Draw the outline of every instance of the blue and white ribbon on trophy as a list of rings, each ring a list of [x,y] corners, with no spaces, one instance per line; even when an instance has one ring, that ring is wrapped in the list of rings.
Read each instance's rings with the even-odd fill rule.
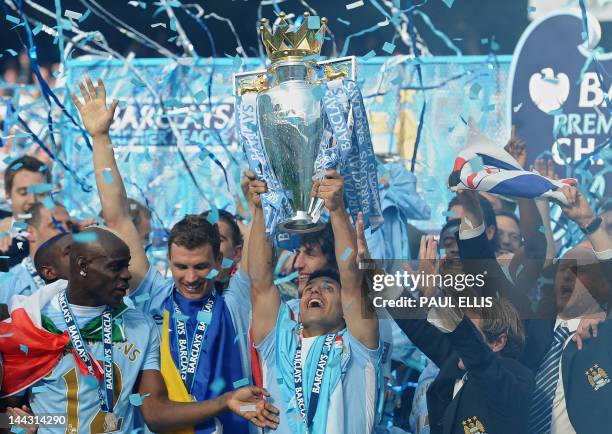
[[[292,210],[289,200],[275,174],[259,138],[259,133],[257,123],[256,103],[257,93],[249,92],[238,99],[237,118],[237,134],[250,168],[255,174],[257,178],[266,181],[269,191],[261,195],[262,207],[264,214],[264,221],[267,235],[272,235],[278,223],[291,216]]]
[[[365,226],[375,230],[383,223],[382,213],[378,191],[378,183],[377,168],[366,113],[361,94],[355,82],[350,80],[333,80],[326,84],[322,102],[326,117],[326,123],[336,141],[336,146],[332,147],[328,140],[322,140],[315,164],[315,177],[322,178],[326,169],[337,169],[344,178],[344,189],[345,203],[353,219],[356,220],[359,211],[363,212]],[[273,170],[259,136],[257,121],[256,104],[257,94],[250,91],[237,99],[237,132],[250,168],[258,178],[267,182],[268,192],[261,196],[267,235],[273,235],[279,223],[291,217],[292,213],[289,199]],[[353,124],[353,130],[348,126],[351,120]]]
[[[345,203],[354,221],[359,211],[363,211],[365,228],[370,227],[375,230],[383,223],[383,219],[378,190],[378,184],[377,165],[372,143],[365,109],[361,93],[355,82],[350,80],[334,80],[327,83],[326,89],[322,101],[326,116],[326,122],[333,131],[333,136],[336,140],[336,146],[331,147],[327,142],[322,143],[320,151],[315,164],[315,171],[321,178],[325,169],[337,169],[344,178],[344,189]],[[352,119],[353,125],[352,132],[349,123]]]

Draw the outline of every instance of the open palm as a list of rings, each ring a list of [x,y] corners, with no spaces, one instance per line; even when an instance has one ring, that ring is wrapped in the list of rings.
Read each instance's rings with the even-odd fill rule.
[[[80,114],[84,125],[89,134],[93,137],[101,135],[108,134],[118,102],[117,100],[113,101],[109,107],[106,106],[106,90],[101,79],[98,79],[98,88],[95,87],[90,78],[86,77],[85,83],[78,83],[84,102],[81,102],[76,95],[72,93],[72,99]]]

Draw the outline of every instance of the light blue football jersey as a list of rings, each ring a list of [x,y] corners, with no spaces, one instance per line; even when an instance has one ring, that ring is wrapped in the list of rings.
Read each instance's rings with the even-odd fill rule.
[[[2,273],[0,279],[0,303],[8,304],[9,300],[15,295],[29,295],[39,289],[39,286],[24,264],[24,261],[31,261],[31,258],[27,257],[21,263],[14,266],[6,273]],[[43,284],[42,279],[39,284]]]
[[[373,429],[375,424],[377,399],[379,394],[381,361],[383,349],[380,340],[378,349],[369,349],[347,331],[341,340],[346,356],[341,362],[343,373],[340,381],[327,402],[328,414],[325,432],[340,434],[369,434]],[[287,353],[286,343],[297,338],[291,327],[290,308],[287,304],[281,303],[275,327],[260,343],[257,348],[261,358],[264,378],[264,386],[271,394],[269,401],[279,409],[281,421],[275,434],[294,434],[288,422],[289,417],[301,421],[300,417],[294,410],[290,410],[290,403],[285,401],[279,382],[279,372],[277,366],[277,352]],[[302,363],[307,359],[314,338],[303,338]],[[324,434],[318,431],[311,434]],[[284,338],[278,340],[279,335]]]
[[[95,383],[81,373],[72,353],[67,353],[61,359],[51,373],[31,386],[27,391],[32,411],[37,415],[53,414],[66,416],[66,426],[39,427],[38,434],[76,433],[81,434],[98,434],[103,432],[104,414],[101,410]],[[131,433],[135,407],[130,403],[129,396],[138,392],[134,389],[139,373],[144,370],[160,370],[159,348],[160,344],[159,332],[153,321],[138,310],[129,309],[120,316],[119,326],[123,329],[127,341],[113,343],[114,385],[114,412],[120,424],[120,433]],[[102,315],[104,307],[86,307],[70,305],[79,327],[83,327],[90,320]],[[66,325],[58,304],[57,295],[42,310],[42,314],[50,318],[59,330],[66,330]],[[103,342],[86,342],[89,350],[97,360],[103,361]]]

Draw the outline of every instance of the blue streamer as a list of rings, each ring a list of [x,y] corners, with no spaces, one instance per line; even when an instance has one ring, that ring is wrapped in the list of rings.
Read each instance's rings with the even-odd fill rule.
[[[93,187],[84,180],[78,177],[78,175],[65,163],[60,159],[52,152],[48,148],[42,140],[32,131],[27,123],[18,115],[16,115],[16,118],[26,131],[30,134],[32,138],[47,155],[54,161],[60,164],[62,168],[72,176],[79,185],[84,192],[88,193],[93,191]],[[12,113],[16,113],[16,109],[12,103],[10,105],[10,109]]]
[[[419,83],[422,88],[423,82],[422,71],[420,63],[420,49],[418,48],[414,20],[414,11],[409,7],[413,7],[413,0],[408,0],[409,9],[408,16],[408,29],[416,60],[416,67]],[[417,133],[414,146],[413,155],[411,161],[411,172],[414,172],[416,164],[416,160],[420,141],[424,117],[426,110],[426,102],[425,95],[423,95],[423,104],[421,108],[421,112],[419,118],[419,124],[417,129]]]

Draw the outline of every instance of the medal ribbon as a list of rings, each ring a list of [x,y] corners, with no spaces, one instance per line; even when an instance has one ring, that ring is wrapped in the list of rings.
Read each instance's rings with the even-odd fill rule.
[[[302,350],[302,343],[301,338],[298,342],[294,358],[294,377],[296,405],[306,425],[307,432],[312,425],[318,404],[319,400],[323,377],[336,334],[327,334],[325,339],[317,365],[309,400],[308,410],[306,413],[305,399],[303,385],[303,368],[301,356]]]
[[[187,348],[189,344],[187,333],[187,327],[186,322],[181,319],[182,313],[176,302],[173,302],[175,318],[175,327],[179,357],[178,356],[181,377],[189,393],[191,392],[201,355],[206,332],[208,325],[206,321],[199,321],[193,335],[189,352]],[[215,302],[216,297],[212,294],[200,311],[205,312],[211,317]]]
[[[97,389],[100,406],[104,413],[111,413],[113,408],[113,366],[112,343],[112,313],[111,309],[107,307],[102,315],[102,336],[104,356],[103,385],[104,393],[100,385]],[[68,334],[73,346],[73,352],[82,362],[86,367],[89,374],[95,378],[98,378],[94,363],[95,363],[84,342],[74,316],[67,301],[66,292],[61,292],[58,299],[60,308],[66,324]]]

